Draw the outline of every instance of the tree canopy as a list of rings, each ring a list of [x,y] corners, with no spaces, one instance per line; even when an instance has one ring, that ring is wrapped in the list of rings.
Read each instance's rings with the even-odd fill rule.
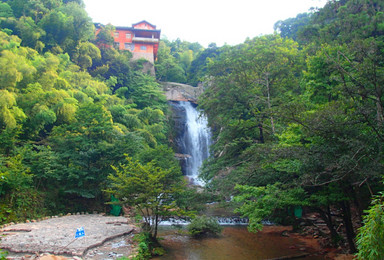
[[[357,219],[362,219],[364,210],[368,206],[371,195],[383,189],[382,183],[383,157],[382,151],[383,117],[382,65],[383,56],[383,4],[379,1],[351,1],[329,1],[323,8],[275,23],[276,34],[256,37],[236,46],[223,46],[209,58],[204,74],[209,86],[198,102],[207,115],[214,134],[213,154],[203,167],[201,174],[208,184],[207,189],[220,194],[227,200],[234,195],[238,207],[237,211],[250,219],[250,229],[256,231],[264,219],[274,219],[278,221],[295,223],[294,208],[301,207],[316,213],[327,224],[334,246],[345,239],[351,252],[356,252],[355,238]],[[344,230],[336,229],[335,219],[342,219]],[[366,250],[367,241],[360,237],[360,249]],[[381,202],[377,200],[370,212],[374,215]],[[372,215],[365,223],[371,223]]]
[[[161,218],[193,208],[198,208],[192,200],[200,200],[204,196],[182,186],[180,168],[171,149],[172,126],[169,121],[170,112],[158,81],[173,81],[195,85],[203,83],[206,90],[197,103],[208,117],[213,133],[212,155],[202,167],[201,176],[207,183],[205,190],[226,201],[233,199],[238,213],[249,218],[251,231],[257,231],[265,218],[281,223],[297,224],[295,209],[303,209],[314,213],[325,222],[334,246],[347,244],[351,253],[359,249],[358,258],[380,259],[382,248],[376,240],[382,237],[383,200],[379,192],[383,191],[384,89],[384,4],[378,0],[352,0],[330,1],[321,9],[276,22],[274,34],[258,36],[239,45],[218,47],[214,43],[204,49],[199,43],[162,39],[155,64],[156,78],[142,72],[139,62],[132,61],[132,53],[114,49],[112,35],[114,28],[111,24],[101,28],[97,36],[91,19],[85,11],[82,0],[2,0],[0,4],[0,223],[15,221],[47,214],[72,211],[103,210],[111,192],[119,199],[119,203],[137,207],[148,221],[154,223],[154,237]],[[335,221],[343,222],[339,229]]]
[[[155,78],[143,73],[131,58],[131,53],[119,51],[107,44],[111,40],[107,36],[113,31],[113,27],[109,26],[95,38],[95,30],[91,19],[85,11],[82,1],[41,0],[35,1],[10,0],[0,2],[0,177],[0,222],[9,222],[51,214],[80,211],[104,210],[109,197],[103,192],[109,185],[108,175],[114,172],[110,165],[116,166],[125,161],[125,154],[144,163],[149,163],[156,158],[148,158],[149,154],[165,150],[168,145],[168,134],[170,129],[168,122],[168,110],[165,98]],[[180,173],[179,164],[173,163],[173,174]],[[167,164],[175,159],[167,156]],[[158,164],[166,165],[157,157]]]

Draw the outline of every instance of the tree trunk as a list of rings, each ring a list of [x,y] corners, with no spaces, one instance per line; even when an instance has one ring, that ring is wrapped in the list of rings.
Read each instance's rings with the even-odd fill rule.
[[[360,186],[359,188],[358,186],[353,188],[353,197],[354,203],[356,207],[360,223],[364,222],[363,221],[364,205],[363,207],[362,196],[363,196],[360,191]]]
[[[341,201],[341,206],[343,213],[343,220],[346,232],[348,244],[350,248],[350,253],[354,253],[357,251],[356,248],[354,241],[355,237],[355,233],[354,231],[351,217],[350,204],[348,201],[343,201],[342,203]]]
[[[154,226],[155,224],[154,232],[154,236],[153,236],[155,240],[157,237],[158,227],[159,217],[157,213],[155,216],[155,221]]]
[[[268,79],[269,73],[266,73],[266,79],[267,95],[267,103],[269,111],[270,114],[271,112],[271,107],[270,92],[269,77]],[[272,133],[275,134],[275,130],[273,117],[271,114],[270,118],[271,122]]]
[[[340,239],[340,236],[336,230],[333,223],[331,214],[329,205],[328,207],[327,205],[327,212],[323,211],[322,209],[318,208],[317,211],[320,215],[320,216],[325,222],[330,232],[332,244],[334,246],[338,246],[338,243]]]
[[[259,132],[260,136],[259,139],[260,143],[264,143],[263,128],[262,124],[259,124],[258,128],[259,126]]]
[[[378,127],[380,128],[382,125],[384,120],[383,113],[383,108],[379,97],[376,98],[377,115]]]

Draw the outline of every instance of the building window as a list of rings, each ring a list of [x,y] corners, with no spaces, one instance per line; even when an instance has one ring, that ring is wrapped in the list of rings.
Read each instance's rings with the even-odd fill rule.
[[[118,42],[114,42],[114,47],[115,49],[119,49],[120,45],[120,43]]]
[[[140,50],[147,50],[147,46],[140,46]]]
[[[114,37],[117,38],[119,37],[119,32],[114,32]]]
[[[127,50],[134,51],[134,44],[130,43],[125,43],[125,49]]]
[[[126,38],[129,39],[131,38],[131,33],[126,33]]]

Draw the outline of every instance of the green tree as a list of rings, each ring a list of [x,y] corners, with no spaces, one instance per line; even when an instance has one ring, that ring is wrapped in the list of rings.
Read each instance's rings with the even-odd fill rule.
[[[373,198],[371,207],[366,211],[367,215],[364,216],[363,226],[359,229],[359,233],[357,237],[357,247],[358,251],[357,256],[358,259],[369,259],[376,260],[381,259],[384,254],[384,247],[382,242],[384,239],[384,215],[383,194],[378,195]]]
[[[171,48],[161,41],[160,43],[157,60],[155,64],[156,72],[156,76],[158,80],[163,81],[171,81],[176,82],[185,83],[186,79],[185,72],[182,67],[178,64],[177,59],[173,56],[171,54]]]
[[[278,201],[285,201],[278,195],[292,192],[292,198],[319,214],[329,228],[333,243],[338,245],[342,232],[346,235],[351,253],[355,251],[355,230],[353,226],[352,209],[356,209],[360,217],[371,193],[381,189],[382,153],[383,114],[382,97],[382,59],[381,4],[377,1],[330,1],[323,9],[313,13],[297,33],[301,47],[292,41],[285,41],[275,36],[259,37],[236,47],[224,46],[219,55],[208,64],[212,84],[203,95],[199,104],[205,111],[213,128],[215,141],[213,148],[214,156],[203,166],[202,175],[208,182],[207,188],[220,191],[226,198],[236,194],[247,196],[252,192],[233,188],[235,183],[253,191],[281,183],[279,191],[273,195],[274,201],[263,204],[262,198],[270,198],[267,193],[241,200],[240,212],[250,214],[256,224],[263,218],[274,215],[294,205],[279,205]],[[344,230],[336,229],[332,210],[338,210],[343,221]],[[303,190],[300,196],[294,193],[296,188]],[[306,55],[306,65],[300,55]],[[270,39],[269,44],[262,43],[266,39]]]
[[[14,93],[11,93],[6,90],[0,90],[0,131],[2,130],[11,129],[15,129],[26,117],[22,110],[18,107],[16,103],[16,99]]]
[[[55,47],[60,47],[63,49],[70,45],[72,46],[73,40],[71,36],[74,30],[73,25],[73,17],[68,16],[62,12],[58,10],[54,10],[42,18],[38,24],[46,33],[42,40],[45,42],[46,48],[51,49]]]
[[[296,41],[297,41],[298,37],[298,33],[300,29],[309,24],[311,15],[308,13],[300,13],[302,14],[298,14],[295,18],[289,18],[283,21],[281,20],[275,23],[274,26],[274,30],[278,32],[282,38],[288,37]]]
[[[113,33],[115,30],[114,26],[110,24],[109,24],[105,26],[102,26],[96,36],[95,41],[96,45],[100,46],[99,47],[103,46],[106,47],[108,46],[113,47],[114,42]]]
[[[384,6],[382,2],[377,0],[369,1],[362,1],[344,0],[342,1],[328,1],[326,5],[318,12],[315,12],[310,18],[310,22],[299,31],[298,36],[299,42],[308,43],[318,41],[322,43],[327,43],[336,42],[340,44],[348,43],[354,39],[364,39],[372,37],[382,37],[384,30],[383,24],[384,20],[384,16],[382,11]]]
[[[217,56],[218,57],[221,52],[221,48],[217,47],[216,44],[210,44],[208,48],[203,50],[203,51],[197,53],[190,66],[188,72],[188,83],[194,85],[192,86],[197,86],[198,83],[201,82],[205,81],[207,76],[208,76],[208,64],[210,60],[214,60]]]
[[[84,70],[85,70],[91,67],[93,63],[93,60],[100,60],[101,58],[101,53],[99,49],[93,44],[89,42],[82,42],[77,46],[77,50],[76,52],[73,56],[73,58],[78,65]]]
[[[151,106],[152,107],[161,109],[165,107],[166,100],[161,88],[154,78],[148,75],[140,73],[136,73],[132,79],[132,83],[130,86],[130,96],[140,109]]]
[[[100,104],[85,103],[81,105],[76,112],[75,121],[71,124],[55,127],[50,137],[50,141],[54,150],[58,153],[60,160],[60,164],[66,166],[64,171],[62,172],[63,180],[61,189],[67,194],[70,194],[84,198],[91,199],[100,196],[100,191],[103,187],[103,184],[109,172],[109,165],[107,156],[113,148],[108,144],[113,143],[113,127],[110,113]]]
[[[42,199],[33,186],[33,176],[30,171],[30,169],[23,164],[23,158],[22,153],[14,156],[9,156],[8,158],[0,157],[0,201],[1,205],[0,210],[0,222],[4,223],[8,223],[12,221],[18,221],[36,217],[40,214],[44,213],[44,210],[42,206]]]
[[[36,206],[37,209],[49,209],[53,213],[73,211],[99,210],[103,207],[104,199],[101,190],[106,188],[107,177],[112,171],[110,165],[117,165],[125,159],[124,153],[129,153],[134,159],[139,158],[147,162],[155,159],[162,166],[176,165],[173,159],[173,153],[168,150],[166,111],[166,101],[155,79],[147,75],[142,75],[131,61],[131,52],[120,52],[107,44],[112,39],[110,31],[99,32],[99,36],[105,35],[104,44],[94,44],[88,41],[94,38],[94,25],[84,9],[84,3],[80,0],[38,0],[28,1],[10,0],[0,2],[1,17],[0,22],[0,144],[1,170],[8,175],[20,176],[9,166],[14,157],[18,159],[19,172],[33,172],[26,188],[17,196],[15,185],[19,184],[17,178],[8,178],[7,192],[14,197],[0,196],[1,214],[17,208],[21,215]],[[10,201],[18,203],[14,205]]]
[[[290,207],[292,208],[296,206],[305,206],[309,204],[305,199],[305,191],[301,188],[284,188],[280,183],[276,183],[272,185],[256,187],[245,185],[237,185],[236,190],[240,193],[235,198],[235,202],[240,202],[241,206],[234,211],[245,217],[248,217],[249,221],[248,229],[253,232],[261,230],[263,226],[262,221],[271,217],[278,210],[283,210]]]
[[[213,148],[216,153],[226,157],[228,163],[241,153],[254,142],[263,143],[272,138],[275,131],[274,109],[293,93],[301,91],[297,87],[297,74],[302,66],[296,43],[288,39],[283,39],[275,34],[256,38],[238,46],[232,47],[227,46],[223,48],[220,57],[209,63],[210,74],[214,80],[214,84],[206,90],[200,99],[199,104],[208,116],[209,122],[213,129],[220,129],[220,131],[214,131],[214,136],[218,141],[214,144]]]
[[[165,218],[172,216],[176,216],[186,213],[177,208],[175,194],[182,189],[183,185],[180,172],[173,169],[162,169],[152,162],[141,164],[137,161],[133,161],[131,158],[127,157],[127,162],[116,167],[112,166],[115,173],[108,176],[111,183],[107,192],[113,194],[119,199],[121,204],[137,208],[144,219],[146,225],[149,225],[149,231],[155,239],[157,236],[158,224]]]
[[[73,51],[80,42],[85,42],[95,38],[94,33],[95,29],[91,19],[88,15],[84,8],[84,6],[80,4],[75,1],[72,1],[62,6],[58,9],[67,16],[71,18],[71,33],[70,37],[74,44],[68,46],[65,50],[69,53],[72,54]]]
[[[6,3],[1,2],[0,5],[0,17],[8,18],[9,17],[13,17],[14,15],[13,16],[13,11],[11,7]]]
[[[130,52],[120,52],[107,44],[101,43],[97,41],[95,43],[100,49],[101,55],[101,59],[97,60],[93,60],[92,66],[89,70],[91,75],[95,77],[103,78],[107,82],[111,82],[111,90],[116,91],[120,88],[127,88],[131,86],[133,75],[133,70],[130,62],[132,55]],[[129,99],[129,92],[125,98]]]

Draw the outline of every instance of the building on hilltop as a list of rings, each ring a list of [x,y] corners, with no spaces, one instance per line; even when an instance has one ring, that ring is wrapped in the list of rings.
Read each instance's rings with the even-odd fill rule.
[[[132,27],[128,27],[116,26],[113,37],[114,39],[115,48],[122,50],[128,50],[132,52],[134,61],[138,59],[143,58],[149,61],[153,64],[156,59],[159,45],[160,37],[161,30],[157,30],[155,25],[154,25],[144,20],[132,25]],[[102,25],[100,24],[96,24],[96,34],[99,32]]]

